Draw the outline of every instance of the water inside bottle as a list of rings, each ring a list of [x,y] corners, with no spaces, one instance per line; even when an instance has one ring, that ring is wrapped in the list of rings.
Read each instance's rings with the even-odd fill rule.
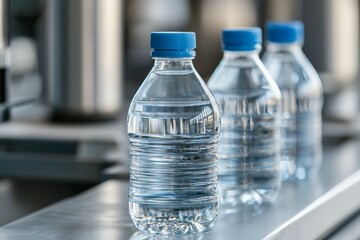
[[[130,178],[129,201],[130,214],[137,227],[141,230],[152,233],[171,234],[183,234],[206,231],[212,227],[219,210],[219,194],[217,180],[217,160],[216,162],[218,128],[211,103],[207,101],[139,101],[134,103],[134,112],[129,114],[128,125],[128,131],[130,142],[130,156],[132,160],[130,164]]]
[[[222,194],[222,202],[225,207],[235,207],[242,204],[249,205],[258,205],[263,203],[272,201],[277,195],[281,179],[280,174],[279,164],[280,159],[279,118],[272,113],[272,106],[267,103],[271,100],[272,96],[265,91],[261,90],[246,94],[228,94],[217,92],[214,93],[218,103],[221,113],[221,134],[219,140],[219,149],[218,153],[219,169],[219,183]]]

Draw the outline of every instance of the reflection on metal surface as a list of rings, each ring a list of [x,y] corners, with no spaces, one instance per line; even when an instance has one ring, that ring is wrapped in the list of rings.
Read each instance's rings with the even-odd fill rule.
[[[328,236],[327,235],[326,239],[333,240],[355,239],[360,239],[360,213],[359,211],[356,215],[351,218],[350,218],[348,222],[341,226]]]
[[[5,233],[0,233],[0,239],[7,240],[20,240],[18,239],[25,240],[34,240],[34,235],[30,234],[15,233],[11,232],[9,233],[3,232]],[[52,240],[52,238],[51,237],[41,236],[36,236],[36,239],[39,240]]]
[[[92,184],[77,184],[73,182],[62,183],[57,181],[48,181],[26,180],[8,180],[0,180],[0,222],[0,226],[2,226],[42,208],[60,200],[79,193],[93,186]]]
[[[204,234],[193,234],[177,236],[165,235],[149,234],[144,232],[138,231],[139,232],[135,232],[131,237],[130,240],[201,240],[206,239],[206,235],[205,237]]]
[[[314,202],[274,231],[265,239],[318,239],[323,237],[327,234],[340,223],[343,221],[355,211],[360,209],[360,198],[354,196],[360,196],[360,170],[339,184]],[[315,228],[313,223],[322,223],[320,224],[316,224]],[[336,216],[331,217],[332,214],[336,214]],[[341,208],[341,212],[337,210]]]

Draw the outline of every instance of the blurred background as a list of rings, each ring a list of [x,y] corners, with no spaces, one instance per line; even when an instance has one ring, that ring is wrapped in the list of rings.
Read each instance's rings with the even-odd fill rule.
[[[348,121],[355,117],[358,107],[354,85],[358,80],[359,58],[359,0],[319,0],[315,1],[307,0],[226,0],[222,1],[210,0],[189,1],[185,0],[155,0],[111,1],[104,3],[97,1],[78,1],[11,0],[11,15],[12,77],[11,98],[33,96],[52,107],[62,111],[72,107],[81,97],[75,98],[80,92],[92,102],[95,97],[99,107],[110,109],[105,114],[115,112],[120,108],[121,102],[129,102],[154,63],[150,57],[149,36],[151,31],[194,31],[197,35],[197,56],[194,64],[201,75],[206,81],[222,58],[220,31],[225,27],[264,26],[267,20],[302,20],[305,25],[305,40],[304,51],[322,78],[326,93],[347,104],[340,108],[334,107],[334,99],[330,99],[324,110],[325,116],[330,119]],[[30,82],[30,89],[23,86]],[[74,108],[74,112],[83,110]]]
[[[195,0],[8,0],[0,0],[1,25],[0,30],[0,66],[4,71],[5,86],[0,85],[0,105],[1,119],[4,123],[0,123],[0,203],[9,202],[0,206],[0,226],[58,200],[82,191],[98,183],[111,178],[128,179],[125,122],[126,113],[129,102],[152,67],[153,61],[150,56],[149,37],[151,31],[194,31],[197,35],[197,56],[194,62],[196,68],[206,82],[221,59],[221,29],[227,27],[264,26],[267,20],[303,20],[305,27],[305,38],[304,51],[320,75],[324,86],[325,102],[323,111],[324,121],[324,138],[349,138],[360,133],[358,124],[359,96],[359,39],[360,9],[358,0]],[[9,117],[5,116],[8,109]]]

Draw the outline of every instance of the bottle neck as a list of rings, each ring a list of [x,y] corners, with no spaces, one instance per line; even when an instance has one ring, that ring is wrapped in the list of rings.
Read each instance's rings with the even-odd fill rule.
[[[193,66],[192,59],[194,58],[152,58],[155,60],[154,65],[154,70],[157,71],[178,71],[189,70],[193,70]]]
[[[250,51],[229,51],[225,50],[224,52],[223,59],[226,61],[253,61],[259,59],[259,52],[258,50]]]
[[[296,43],[280,43],[268,42],[267,45],[267,51],[272,52],[282,53],[291,52],[295,53],[298,52],[302,52],[302,44],[298,42]]]

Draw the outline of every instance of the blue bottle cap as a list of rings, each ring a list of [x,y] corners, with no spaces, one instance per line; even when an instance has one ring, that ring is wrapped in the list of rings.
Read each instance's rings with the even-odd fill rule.
[[[196,37],[194,32],[151,32],[151,49],[152,47],[151,55],[152,57],[171,58],[184,58],[195,57],[195,53],[194,49],[196,48]]]
[[[261,48],[262,38],[262,33],[261,29],[256,27],[257,28],[248,28],[228,29],[224,29],[222,33],[222,37],[223,47],[224,50],[235,51],[251,51],[256,50]]]
[[[280,43],[294,43],[298,42],[302,43],[304,39],[304,26],[302,22],[300,21],[280,22],[282,21],[270,21],[266,23],[267,35],[267,40],[271,42]]]

